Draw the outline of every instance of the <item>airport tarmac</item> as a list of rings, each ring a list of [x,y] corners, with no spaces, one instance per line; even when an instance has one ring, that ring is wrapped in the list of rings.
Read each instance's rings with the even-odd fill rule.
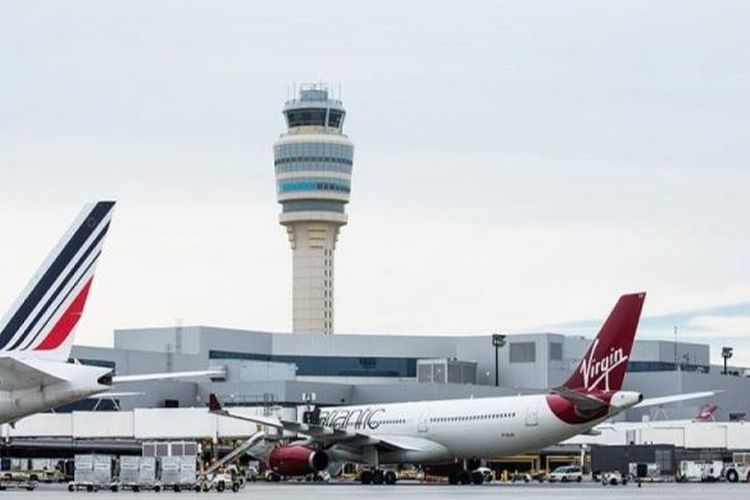
[[[231,499],[276,500],[290,498],[303,498],[307,500],[325,500],[346,499],[381,500],[384,495],[397,499],[439,500],[506,498],[572,500],[598,499],[605,495],[608,500],[665,500],[708,499],[714,496],[720,496],[726,500],[746,498],[750,492],[750,484],[743,483],[735,484],[722,483],[716,484],[644,484],[640,489],[635,485],[606,487],[593,483],[575,485],[525,484],[521,485],[487,484],[479,486],[453,486],[434,484],[405,483],[393,486],[365,486],[348,483],[314,484],[307,483],[252,483],[238,493],[150,492],[135,493],[124,491],[116,493],[106,492],[88,493],[84,492],[68,493],[64,485],[41,485],[35,492],[17,491],[2,491],[2,498],[17,498],[45,500],[80,497],[95,499],[130,499],[153,500],[169,497],[222,498]]]

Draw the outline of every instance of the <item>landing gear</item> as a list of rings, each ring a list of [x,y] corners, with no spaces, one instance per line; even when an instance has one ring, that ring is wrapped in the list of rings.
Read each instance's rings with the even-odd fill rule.
[[[480,485],[483,478],[480,478],[480,482],[478,484],[473,474],[468,471],[464,470],[455,470],[450,472],[448,476],[448,480],[449,484],[454,485],[462,484],[463,485],[468,485],[473,482]]]
[[[361,484],[366,485],[373,484],[378,485],[385,484],[392,485],[396,483],[398,478],[394,471],[384,471],[380,469],[372,469],[363,471],[360,477]]]
[[[363,471],[360,477],[361,483],[364,485],[368,485],[372,483],[373,479],[373,474],[370,470],[367,470]]]
[[[489,480],[481,470],[474,470],[480,468],[481,462],[474,460],[465,460],[462,466],[454,468],[448,472],[448,483],[452,485],[467,485],[471,484],[480,485]]]

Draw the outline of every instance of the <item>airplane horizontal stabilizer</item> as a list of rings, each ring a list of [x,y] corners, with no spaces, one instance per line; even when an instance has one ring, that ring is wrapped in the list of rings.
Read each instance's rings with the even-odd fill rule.
[[[0,387],[6,391],[26,389],[44,386],[67,381],[67,377],[61,373],[59,369],[60,363],[46,361],[33,357],[26,357],[4,356],[0,358]]]
[[[171,372],[146,374],[128,375],[115,375],[112,379],[112,384],[150,381],[187,378],[208,377],[225,376],[224,370],[202,370],[200,371],[193,371]]]
[[[645,399],[641,402],[635,405],[633,408],[639,408],[664,405],[683,401],[704,398],[713,396],[721,392],[719,389],[715,391],[709,391],[672,395]]]
[[[558,395],[574,404],[577,409],[584,411],[594,411],[609,407],[609,403],[595,397],[589,394],[582,393],[571,390],[564,387],[560,387],[551,390],[551,392]]]
[[[110,392],[100,393],[93,395],[89,396],[87,399],[99,400],[106,399],[128,397],[136,397],[145,395],[145,392],[134,392]]]

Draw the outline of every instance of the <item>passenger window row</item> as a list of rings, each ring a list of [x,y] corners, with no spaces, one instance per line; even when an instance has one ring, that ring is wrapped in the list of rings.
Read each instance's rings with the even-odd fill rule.
[[[407,420],[403,419],[388,419],[379,421],[380,425],[390,425],[405,424]]]
[[[438,417],[434,417],[430,419],[430,422],[435,423],[441,423],[458,422],[482,420],[512,418],[516,416],[516,412],[506,412],[504,413],[499,413],[475,415],[454,416]]]

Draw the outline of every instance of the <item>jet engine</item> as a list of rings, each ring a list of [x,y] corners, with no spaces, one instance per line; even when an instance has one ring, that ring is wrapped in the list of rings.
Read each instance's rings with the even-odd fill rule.
[[[275,473],[286,476],[293,476],[306,475],[326,469],[330,462],[329,455],[322,451],[316,451],[300,445],[289,445],[276,448],[271,452],[268,460],[270,467]]]

